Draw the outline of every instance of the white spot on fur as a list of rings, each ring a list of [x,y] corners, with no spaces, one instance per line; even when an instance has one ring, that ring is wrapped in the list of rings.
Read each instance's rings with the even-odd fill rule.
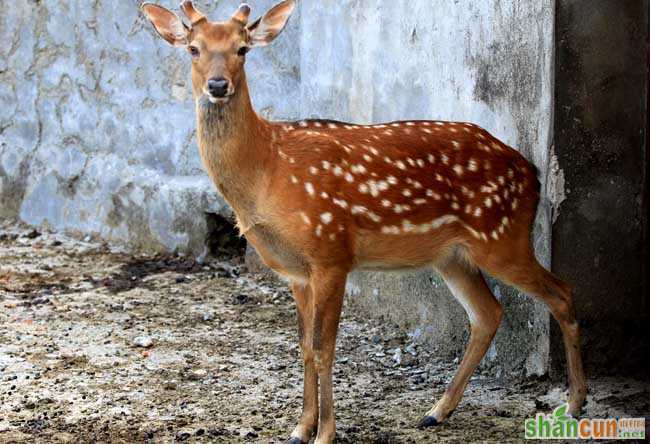
[[[352,173],[357,174],[364,174],[368,171],[367,170],[362,164],[357,164],[359,165],[353,165],[351,168]]]
[[[305,184],[305,188],[307,192],[310,196],[314,196],[315,194],[315,190],[313,184],[309,182],[306,182]]]
[[[320,219],[325,225],[329,224],[333,221],[333,217],[332,213],[328,212],[327,212],[320,214]]]
[[[346,173],[345,176],[345,180],[350,183],[354,182],[354,178],[352,174],[348,173]]]
[[[346,209],[348,208],[348,204],[346,200],[334,198],[332,200],[334,204],[344,209]]]

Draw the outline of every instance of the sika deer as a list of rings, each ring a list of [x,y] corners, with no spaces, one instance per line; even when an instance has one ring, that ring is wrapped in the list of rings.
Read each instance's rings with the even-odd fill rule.
[[[579,334],[569,286],[544,269],[536,260],[530,242],[532,224],[539,198],[539,186],[535,168],[516,151],[474,124],[436,121],[405,121],[366,126],[332,121],[268,122],[256,114],[251,105],[244,67],[247,50],[267,45],[284,29],[296,2],[287,0],[273,7],[260,19],[248,25],[250,7],[244,4],[225,22],[210,22],[186,0],[180,6],[190,22],[189,26],[167,9],[148,3],[142,8],[160,35],[172,45],[187,49],[192,59],[192,82],[196,108],[200,156],[213,182],[236,213],[241,233],[253,244],[267,265],[290,280],[298,311],[300,343],[304,361],[304,395],[302,416],[289,442],[308,442],[316,430],[316,443],[330,442],[336,437],[332,393],[332,365],[346,279],[351,270],[385,270],[433,267],[440,273],[469,316],[472,337],[457,373],[443,396],[420,422],[421,427],[434,426],[446,420],[459,402],[472,373],[482,359],[500,323],[502,308],[486,285],[481,270],[543,300],[562,328],[568,361],[570,385],[569,405],[571,414],[578,415],[586,395],[579,345]]]

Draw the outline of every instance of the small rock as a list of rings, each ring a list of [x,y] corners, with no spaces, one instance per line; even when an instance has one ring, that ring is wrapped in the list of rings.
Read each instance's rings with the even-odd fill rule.
[[[176,383],[175,383],[171,381],[167,381],[163,383],[163,388],[166,390],[176,390],[177,386]]]
[[[402,366],[405,367],[412,367],[418,364],[418,360],[415,356],[408,354],[407,354],[403,357],[402,362]]]
[[[203,314],[203,321],[208,322],[213,321],[215,317],[214,313],[210,312],[208,312]]]
[[[90,235],[88,235],[84,237],[83,241],[86,242],[91,242],[92,240],[92,236]]]
[[[133,343],[135,347],[149,348],[153,346],[153,340],[151,337],[147,336],[139,336],[134,339]]]
[[[176,438],[177,441],[184,441],[190,438],[191,434],[188,432],[183,431],[177,433]]]
[[[238,305],[243,305],[248,303],[249,302],[249,298],[247,295],[243,294],[239,294],[234,297],[234,299],[233,304]]]
[[[392,359],[399,365],[402,361],[402,352],[400,348],[396,348]]]
[[[378,335],[374,335],[371,340],[375,344],[380,344],[378,343],[382,342],[382,338]]]
[[[24,235],[24,238],[33,239],[34,239],[41,236],[41,233],[34,229],[28,233]]]
[[[204,248],[202,252],[195,260],[199,265],[203,265],[204,264],[209,253],[209,250],[207,246],[204,246]]]
[[[287,368],[286,364],[274,363],[268,366],[268,370],[273,371],[278,371],[283,370]]]

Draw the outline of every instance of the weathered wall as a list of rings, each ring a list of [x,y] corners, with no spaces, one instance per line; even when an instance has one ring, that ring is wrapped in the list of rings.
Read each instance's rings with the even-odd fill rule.
[[[644,213],[642,208],[644,172],[647,168],[646,140],[647,134],[648,0],[593,0],[586,9],[582,0],[559,0],[557,9],[556,151],[566,182],[566,201],[562,204],[553,232],[553,266],[556,272],[575,285],[575,300],[578,317],[582,325],[587,369],[593,372],[641,372],[647,377],[649,352],[647,295],[642,287],[648,272],[642,259]],[[555,328],[552,336],[555,349],[561,347],[559,333]]]
[[[189,81],[189,61],[187,55],[162,41],[138,10],[141,1],[73,0],[14,1],[0,0],[0,102],[0,217],[17,217],[30,224],[97,234],[104,238],[144,249],[200,250],[207,230],[203,212],[228,212],[201,167],[194,137],[194,112]],[[249,65],[256,106],[266,115],[296,116],[299,51],[296,46],[299,19],[287,29],[286,38],[272,47],[251,55]],[[238,1],[221,1],[218,6],[221,17],[234,12]],[[196,1],[204,11],[215,12],[215,1]],[[271,6],[273,1],[255,1],[258,10]],[[177,7],[178,2],[160,1],[168,7]]]
[[[163,43],[138,13],[139,0],[117,2],[52,0],[15,2],[2,0],[1,38],[10,45],[0,45],[0,143],[0,217],[17,216],[31,224],[46,223],[60,229],[75,229],[145,248],[199,249],[205,232],[204,211],[225,211],[200,168],[194,140],[194,124],[186,55]],[[333,118],[366,123],[397,119],[433,118],[476,122],[519,150],[539,167],[544,182],[548,163],[552,109],[553,0],[458,0],[376,1],[303,0],[286,33],[269,48],[252,52],[247,65],[254,103],[264,115],[278,118],[309,117]],[[351,279],[352,301],[360,309],[388,317],[447,354],[459,353],[467,334],[466,314],[430,272],[407,275],[359,275]],[[540,304],[500,286],[494,289],[508,313],[489,357],[509,372],[544,373],[548,362],[548,314]],[[549,262],[549,202],[544,200],[538,221],[536,242],[541,260]],[[224,15],[234,10],[237,1],[196,1],[203,10]],[[251,1],[256,15],[273,1]]]
[[[322,4],[318,14],[302,14],[301,69],[302,114],[368,123],[400,119],[438,119],[476,122],[519,150],[539,167],[544,181],[551,138],[552,115],[553,1],[465,1],[461,6],[455,1],[437,1],[434,8],[429,1],[378,2],[372,1],[338,2],[333,1],[303,1],[304,11]],[[398,323],[445,354],[454,355],[462,350],[467,333],[466,315],[439,280],[430,271],[410,274],[359,274],[350,280],[351,301],[360,308]],[[497,362],[508,372],[543,373],[548,367],[548,314],[540,304],[527,297],[509,291],[500,285],[494,290],[506,308],[506,318],[487,360]],[[549,258],[549,239],[548,202],[544,202],[539,219],[537,237],[538,252],[546,264]]]

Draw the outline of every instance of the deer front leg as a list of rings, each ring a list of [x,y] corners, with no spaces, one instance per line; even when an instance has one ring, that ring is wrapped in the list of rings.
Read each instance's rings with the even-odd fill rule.
[[[320,399],[318,433],[314,444],[324,444],[333,442],[335,437],[335,420],[333,400],[332,371],[335,349],[335,345],[342,305],[347,274],[346,270],[316,270],[313,274],[310,282],[313,294],[313,319],[314,323],[313,340],[313,347],[315,355],[315,362],[319,380],[320,392]]]
[[[313,299],[310,287],[297,283],[293,283],[292,290],[298,311],[299,337],[304,366],[303,397],[303,404],[302,415],[287,444],[297,444],[308,443],[317,428],[318,422],[318,374],[315,366],[313,344]]]

